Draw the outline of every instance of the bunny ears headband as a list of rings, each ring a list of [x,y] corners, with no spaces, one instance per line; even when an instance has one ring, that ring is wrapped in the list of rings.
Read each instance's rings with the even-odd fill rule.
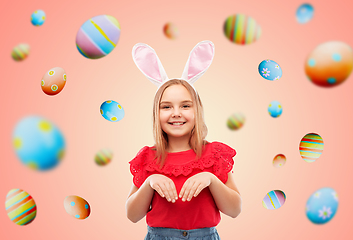
[[[141,72],[154,84],[158,86],[158,88],[171,79],[168,78],[166,73],[154,49],[146,44],[142,43],[138,43],[133,47],[132,54],[133,59],[135,63]],[[178,79],[184,80],[190,84],[194,89],[196,93],[196,91],[193,85],[194,82],[204,74],[211,64],[214,56],[214,44],[210,41],[202,41],[197,44],[191,51],[187,62],[181,77]]]

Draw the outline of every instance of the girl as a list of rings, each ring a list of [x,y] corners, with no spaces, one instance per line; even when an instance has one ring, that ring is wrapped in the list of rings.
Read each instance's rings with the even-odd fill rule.
[[[166,74],[154,50],[146,44],[136,44],[133,49],[133,59],[140,70],[154,83],[159,87],[155,96],[153,110],[153,130],[155,142],[155,146],[151,147],[145,146],[130,163],[130,169],[133,176],[133,184],[126,203],[127,216],[132,222],[136,223],[146,215],[147,226],[148,230],[145,240],[194,239],[215,240],[220,239],[215,227],[220,221],[220,211],[229,216],[234,218],[238,216],[241,210],[241,198],[233,177],[230,172],[233,166],[233,158],[236,153],[234,149],[220,142],[214,142],[210,143],[205,140],[207,133],[207,128],[204,122],[202,102],[192,84],[207,70],[211,63],[214,55],[214,44],[209,41],[203,41],[196,45],[191,52],[181,79],[168,79]]]

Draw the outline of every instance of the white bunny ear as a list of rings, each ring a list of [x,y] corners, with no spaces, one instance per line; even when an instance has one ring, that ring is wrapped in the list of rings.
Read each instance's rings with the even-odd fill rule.
[[[214,44],[210,41],[202,41],[196,45],[190,53],[188,60],[185,67],[182,75],[182,79],[186,80],[191,84],[193,84],[199,78],[204,74],[211,64],[214,56],[214,48],[215,50]]]
[[[133,47],[132,54],[133,59],[135,63],[141,72],[153,83],[159,87],[161,85],[168,79],[167,75],[154,49],[149,46],[146,44],[142,43],[138,43]]]

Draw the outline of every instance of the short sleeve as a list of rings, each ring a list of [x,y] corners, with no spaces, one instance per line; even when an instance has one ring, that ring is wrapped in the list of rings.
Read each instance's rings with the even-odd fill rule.
[[[213,149],[212,150],[214,160],[213,169],[213,173],[224,183],[226,183],[228,179],[228,173],[232,170],[234,163],[233,157],[236,155],[236,150],[232,148],[225,144],[218,142],[213,142],[212,144]]]
[[[144,164],[145,166],[149,158],[149,152],[150,150],[148,146],[145,146],[139,151],[134,159],[129,162],[130,166],[130,171],[133,176],[133,182],[136,187],[140,188],[141,184],[142,185],[146,178],[146,171],[144,171]]]

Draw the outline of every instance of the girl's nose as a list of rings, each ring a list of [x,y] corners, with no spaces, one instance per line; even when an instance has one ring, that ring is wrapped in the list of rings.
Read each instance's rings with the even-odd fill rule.
[[[176,111],[173,113],[172,114],[173,119],[175,117],[181,117],[181,113]]]

